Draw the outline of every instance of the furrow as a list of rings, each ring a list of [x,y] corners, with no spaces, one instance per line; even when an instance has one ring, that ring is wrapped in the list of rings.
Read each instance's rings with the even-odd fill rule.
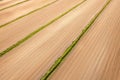
[[[99,12],[95,15],[85,27],[82,31],[78,37],[79,38],[76,38],[73,42],[65,51],[55,62],[47,72],[42,76],[40,80],[47,80],[48,78],[55,70],[62,62],[65,58],[70,52],[78,42],[81,38],[88,30],[98,17],[107,6],[111,1],[112,0],[108,0],[107,2]]]
[[[18,3],[8,6],[4,8],[0,9],[0,11],[2,11],[9,8],[14,7],[23,3],[28,1],[30,0],[26,0],[24,1],[18,2]]]
[[[2,56],[13,49],[21,44],[36,34],[40,31],[47,27],[48,26],[56,21],[62,17],[76,8],[86,1],[87,0],[85,0],[81,2],[76,5],[67,11],[58,16],[46,24],[42,26],[36,30],[32,32],[28,35],[14,44],[9,47],[1,52],[0,53],[0,58]]]
[[[59,0],[56,0],[43,6],[32,11],[19,17],[17,17],[17,18],[10,21],[4,24],[0,25],[0,28],[4,27],[18,20],[27,16],[31,14],[44,8],[58,1]]]

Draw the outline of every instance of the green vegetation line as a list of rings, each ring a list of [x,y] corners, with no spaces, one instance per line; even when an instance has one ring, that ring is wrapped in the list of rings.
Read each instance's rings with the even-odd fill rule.
[[[26,1],[22,1],[12,5],[8,6],[4,8],[0,9],[0,11],[2,11],[6,9],[10,8],[23,3],[28,1],[30,0],[24,0]]]
[[[0,52],[0,58],[2,56],[13,49],[21,44],[36,34],[40,31],[48,26],[53,23],[57,20],[65,15],[77,7],[81,4],[87,0],[85,0],[81,2],[76,5],[67,11],[63,13],[57,17],[46,24],[42,26],[36,30],[32,32],[28,35],[22,39],[17,42],[6,49],[4,51]]]
[[[63,56],[60,56],[50,68],[45,74],[45,75],[42,76],[40,80],[47,80],[49,76],[54,72],[52,71],[56,71],[55,70],[62,62],[65,58],[75,46],[81,38],[88,30],[98,17],[106,7],[110,2],[112,0],[108,0],[108,1],[103,7],[91,20],[85,27],[80,34],[73,42],[65,51],[62,55]]]
[[[4,24],[0,25],[0,29],[1,28],[10,24],[22,18],[31,14],[44,8],[58,1],[59,0],[56,0],[43,6],[32,11],[31,11],[28,13],[18,17],[17,18],[10,21]]]

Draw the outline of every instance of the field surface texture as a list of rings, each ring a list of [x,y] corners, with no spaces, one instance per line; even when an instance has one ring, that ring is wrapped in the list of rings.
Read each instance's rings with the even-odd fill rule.
[[[0,80],[120,80],[120,0],[0,0]]]

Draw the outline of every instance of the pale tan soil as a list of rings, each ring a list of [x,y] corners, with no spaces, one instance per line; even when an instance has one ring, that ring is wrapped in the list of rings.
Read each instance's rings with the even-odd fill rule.
[[[42,75],[47,71],[54,62],[64,51],[72,42],[79,34],[85,26],[90,20],[102,7],[105,3],[107,1],[103,0],[92,0],[86,2],[71,12],[60,19],[49,26],[22,44],[6,54],[0,58],[0,79],[3,80],[39,80]],[[16,31],[20,29],[21,27],[16,30],[12,30],[14,31],[12,32],[17,35],[19,33],[14,33]],[[0,29],[6,29],[6,31],[10,29],[11,28],[7,29],[9,26]],[[71,0],[71,1],[69,0],[69,2],[73,3],[73,1]],[[67,1],[68,0],[64,0],[63,2]],[[67,4],[63,6],[68,6]],[[24,25],[25,23],[24,24],[22,23],[21,25]],[[62,80],[62,76],[61,79],[59,80]],[[52,14],[51,12],[50,16]],[[30,23],[29,26],[31,26]],[[71,66],[70,64],[69,68]],[[74,5],[76,4],[75,2]],[[37,19],[36,22],[38,21]],[[24,28],[26,27],[25,25]],[[57,80],[59,79],[54,79]],[[76,79],[71,79],[74,80]],[[24,30],[23,32],[25,32]],[[8,39],[10,39],[9,37]]]
[[[12,20],[16,19],[16,18],[28,13],[29,12],[41,7],[45,5],[54,1],[57,1],[55,0],[32,0],[28,1],[19,5],[15,7],[10,8],[0,12],[0,25],[4,24]]]
[[[4,1],[0,1],[0,9],[7,7],[20,2],[24,1],[26,0],[2,0]]]
[[[0,51],[1,51],[7,48],[18,41],[23,38],[29,34],[43,25],[47,23],[51,20],[52,20],[58,16],[65,12],[77,4],[83,1],[84,0],[75,0],[77,1],[71,0],[61,0],[57,2],[52,5],[49,6],[39,11],[38,11],[35,13],[25,17],[26,18],[23,18],[15,22],[4,27],[0,29],[0,34],[4,34],[5,35],[0,35]],[[68,4],[69,2],[69,6]]]
[[[3,4],[11,2],[13,0],[0,0],[0,4]],[[14,1],[15,1],[16,0],[14,0]]]
[[[107,8],[97,20],[91,28],[84,36],[74,48],[67,57],[64,61],[59,67],[53,74],[50,78],[50,80],[120,80],[120,4],[119,6],[120,0],[113,0],[109,6]]]

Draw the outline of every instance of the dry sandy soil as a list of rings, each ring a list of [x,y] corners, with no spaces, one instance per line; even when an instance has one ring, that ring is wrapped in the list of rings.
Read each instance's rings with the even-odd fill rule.
[[[90,21],[102,8],[106,4],[107,0],[88,0],[83,3],[62,17],[61,17],[53,23],[49,25],[45,28],[27,40],[4,55],[0,57],[0,80],[40,80],[41,78],[61,55],[63,54],[67,47],[69,47],[72,42],[76,39],[85,27]],[[111,2],[97,19],[91,27],[79,41],[68,55],[57,68],[49,77],[49,80],[120,80],[120,13],[120,0],[112,0]],[[23,38],[28,35],[32,32],[46,24],[58,16],[65,12],[84,0],[35,0],[29,0],[29,1],[13,7],[7,9],[0,12],[0,25],[1,25],[12,20],[33,10],[37,8],[41,7],[54,1],[56,2],[35,12],[20,19],[1,28],[0,29],[0,52],[1,52]],[[19,2],[18,0],[7,0],[2,2],[0,2],[0,6],[8,6],[13,4]]]
[[[50,79],[51,80],[120,80],[119,75],[120,77],[120,34],[120,13],[119,5],[120,1],[116,0],[113,0],[112,2],[102,14],[96,21],[92,26],[91,28],[86,34],[79,42],[74,48],[70,54],[65,60],[63,63],[56,71],[52,76]]]
[[[28,13],[32,11],[45,5],[54,1],[57,1],[55,0],[35,0],[37,1],[33,0],[29,0],[21,4],[17,5],[14,7],[6,9],[2,11],[0,11],[0,24],[4,24],[8,22],[17,18],[18,17]],[[22,1],[24,0],[20,0]]]
[[[24,1],[26,0],[2,0],[4,1],[0,1],[0,9],[7,7],[20,2]]]
[[[84,1],[82,0],[75,0],[77,1],[71,0],[71,2],[68,0],[62,1],[64,0],[61,0],[51,5],[50,6],[38,11],[33,14],[27,16],[11,24],[7,25],[8,26],[0,29],[0,34],[4,34],[5,35],[0,35],[0,43],[1,43],[0,47],[0,51],[5,50],[3,49],[7,48],[21,39],[26,36],[30,33],[37,29],[48,22],[61,14],[69,9],[75,5],[79,2]],[[70,3],[69,4],[69,5],[66,4]],[[6,17],[5,20],[7,20]]]

